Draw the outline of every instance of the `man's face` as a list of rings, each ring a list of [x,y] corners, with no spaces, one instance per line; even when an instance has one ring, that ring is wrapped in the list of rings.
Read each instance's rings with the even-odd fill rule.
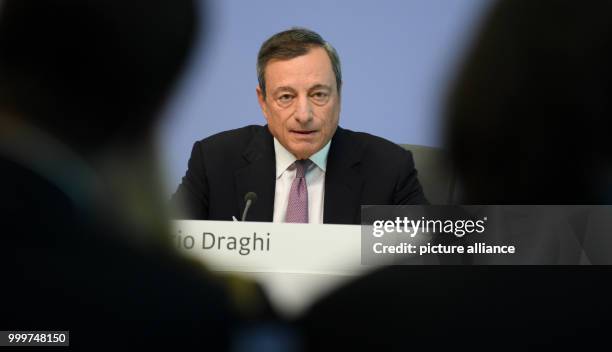
[[[314,47],[305,55],[286,60],[271,59],[265,67],[266,98],[260,88],[257,88],[258,100],[271,132],[285,148],[299,159],[306,159],[324,147],[334,134],[338,125],[340,109],[340,100],[335,77],[328,54],[323,48]]]

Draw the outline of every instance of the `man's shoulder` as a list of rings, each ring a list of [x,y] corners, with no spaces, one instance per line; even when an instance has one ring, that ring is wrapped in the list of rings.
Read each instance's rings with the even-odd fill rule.
[[[196,142],[194,146],[194,150],[198,150],[207,155],[229,156],[238,154],[242,154],[250,150],[266,150],[274,142],[268,130],[267,126],[255,125],[249,125],[241,128],[221,132],[205,138]]]
[[[239,128],[220,132],[198,141],[198,143],[208,145],[221,145],[236,146],[236,144],[246,144],[256,136],[262,136],[265,132],[267,128],[266,126],[256,125],[249,125]]]
[[[203,160],[211,162],[215,164],[233,165],[235,168],[234,162],[239,162],[243,160],[242,155],[248,159],[253,158],[253,155],[269,155],[274,153],[273,138],[266,126],[254,125],[251,125],[240,128],[221,132],[195,142],[192,154],[197,153]]]

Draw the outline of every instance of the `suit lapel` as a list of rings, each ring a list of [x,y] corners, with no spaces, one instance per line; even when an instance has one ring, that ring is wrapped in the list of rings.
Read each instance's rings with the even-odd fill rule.
[[[238,208],[243,212],[245,204],[244,197],[246,193],[253,192],[257,194],[257,201],[251,206],[246,219],[248,221],[262,221],[271,222],[273,219],[273,214],[275,187],[275,158],[273,142],[273,138],[266,126],[257,130],[251,142],[242,155],[247,160],[247,166],[236,171],[235,176]],[[236,216],[241,217],[242,213]]]
[[[359,165],[362,151],[361,146],[351,145],[347,137],[347,132],[338,127],[331,144],[327,163],[325,179],[324,223],[348,224],[359,223],[360,215],[360,206],[361,192],[363,180],[359,172]]]

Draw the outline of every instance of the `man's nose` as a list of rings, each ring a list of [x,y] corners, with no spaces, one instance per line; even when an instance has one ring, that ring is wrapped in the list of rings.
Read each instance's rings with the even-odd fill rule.
[[[295,118],[298,122],[302,124],[307,123],[312,119],[312,110],[310,102],[307,97],[300,97],[297,101],[295,114]]]

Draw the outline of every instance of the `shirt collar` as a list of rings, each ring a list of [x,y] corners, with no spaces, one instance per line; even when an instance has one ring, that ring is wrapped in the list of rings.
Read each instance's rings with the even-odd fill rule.
[[[276,163],[276,178],[279,178],[285,170],[286,170],[296,161],[296,157],[290,152],[274,137],[274,144]],[[326,171],[326,166],[329,149],[331,144],[331,139],[323,148],[314,154],[309,158],[312,162],[324,172]]]

